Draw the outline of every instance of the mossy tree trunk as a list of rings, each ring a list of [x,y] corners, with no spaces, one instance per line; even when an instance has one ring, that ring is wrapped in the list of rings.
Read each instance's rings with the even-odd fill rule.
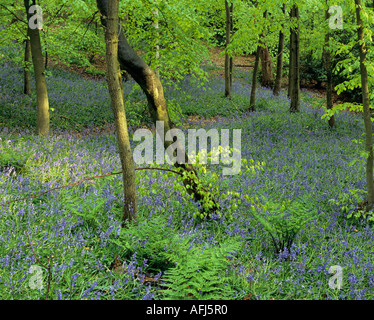
[[[107,26],[105,35],[106,41],[106,59],[107,71],[106,75],[111,101],[111,105],[114,115],[119,153],[122,166],[122,171],[124,190],[124,207],[123,220],[133,221],[136,217],[137,205],[135,175],[135,170],[128,132],[126,115],[125,111],[124,96],[122,86],[122,79],[118,59],[118,34],[119,18],[118,14],[119,10],[119,0],[110,0],[108,6]]]
[[[374,204],[374,192],[373,169],[373,134],[371,117],[370,110],[370,101],[368,79],[368,73],[366,65],[367,61],[367,52],[364,35],[364,30],[363,21],[361,17],[362,8],[362,4],[361,0],[355,0],[356,10],[356,14],[358,29],[358,36],[360,56],[360,61],[361,83],[362,88],[363,108],[363,116],[365,128],[366,140],[366,146],[367,158],[366,171],[367,187],[368,191],[367,196],[368,208],[373,210]]]
[[[151,69],[132,48],[129,44],[121,28],[119,34],[118,53],[118,57],[121,69],[129,73],[142,89],[147,98],[149,111],[155,124],[159,121],[163,122],[163,132],[157,132],[164,144],[164,149],[168,151],[168,148],[173,142],[166,140],[165,136],[168,131],[176,127],[171,121],[169,115],[162,85],[154,70]],[[193,166],[189,164],[188,157],[182,146],[179,146],[179,150],[184,152],[184,161],[178,161],[173,165],[178,168],[182,168],[191,177],[186,177],[183,181],[188,193],[193,195],[194,200],[199,203],[205,204],[212,203],[208,212],[214,212],[220,207],[210,192],[203,188],[196,172]],[[108,0],[97,0],[97,5],[102,17],[101,21],[103,26],[106,27],[107,21],[107,16]]]
[[[37,106],[36,134],[44,136],[49,134],[49,104],[45,72],[44,61],[40,37],[39,28],[31,29],[28,25],[28,34],[30,38],[31,51],[32,55],[32,60],[34,68],[35,80],[36,84]],[[24,3],[28,20],[29,21],[31,17],[29,13],[29,9],[30,5],[29,0],[24,0]],[[33,0],[31,5],[35,5],[35,0]]]

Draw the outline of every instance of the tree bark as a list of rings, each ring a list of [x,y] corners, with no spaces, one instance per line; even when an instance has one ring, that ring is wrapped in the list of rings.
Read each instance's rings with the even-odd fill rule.
[[[37,104],[37,113],[36,130],[36,134],[39,135],[44,136],[49,134],[49,103],[48,96],[45,73],[44,62],[41,45],[40,34],[38,29],[32,29],[28,26],[28,32],[30,39],[32,58],[34,68],[35,80],[36,84]],[[32,17],[28,12],[30,7],[29,0],[24,0],[28,21]],[[35,5],[35,0],[32,1],[33,5]]]
[[[262,75],[261,82],[262,86],[269,88],[273,88],[273,72],[272,61],[270,53],[267,45],[266,44],[266,31],[264,30],[260,37],[261,48],[260,53],[260,57],[262,69]],[[264,19],[267,19],[267,12],[266,10],[263,14]]]
[[[263,87],[272,88],[274,83],[273,76],[272,60],[270,54],[269,50],[265,42],[262,42],[262,44],[260,52],[260,57],[262,69],[262,78],[261,83]]]
[[[129,73],[132,77],[141,87],[147,98],[149,111],[154,122],[162,120],[164,129],[163,132],[157,132],[164,144],[164,149],[168,151],[168,147],[174,142],[167,141],[165,138],[166,133],[175,126],[171,121],[168,112],[166,100],[164,96],[163,87],[154,70],[151,69],[132,48],[129,44],[122,30],[119,32],[118,57],[121,69]],[[184,151],[184,161],[180,162],[178,161],[173,165],[178,168],[182,168],[191,177],[186,177],[183,181],[188,193],[193,195],[195,201],[202,204],[212,203],[209,210],[204,211],[208,213],[213,212],[219,209],[219,205],[215,200],[210,192],[203,188],[196,172],[192,165],[189,164],[188,157],[182,146],[178,149]],[[108,0],[97,0],[97,5],[102,17],[101,21],[103,26],[106,27],[107,21],[107,16]]]
[[[290,16],[292,20],[296,19],[296,27],[291,27],[290,48],[290,71],[289,96],[291,100],[290,112],[300,112],[300,66],[299,33],[299,10],[297,6],[293,5]]]
[[[118,32],[119,20],[118,16],[119,8],[119,0],[109,0],[106,35],[106,48],[107,80],[111,101],[111,106],[114,114],[118,145],[120,158],[122,166],[122,170],[124,190],[124,205],[123,220],[134,221],[136,218],[137,205],[136,192],[135,173],[132,153],[129,138],[122,85],[121,73],[118,61]]]
[[[362,4],[361,0],[355,0],[356,10],[357,23],[358,27],[358,36],[360,56],[360,62],[361,80],[363,103],[363,118],[365,127],[366,141],[366,150],[368,154],[367,162],[366,167],[366,171],[367,187],[368,191],[367,195],[368,209],[373,209],[374,205],[374,192],[373,169],[373,140],[372,136],[373,134],[371,117],[370,110],[370,102],[368,80],[368,72],[366,66],[367,59],[366,55],[367,51],[364,36],[364,28],[362,18],[361,19]]]
[[[285,34],[283,28],[284,28],[284,24],[281,25],[282,29],[279,33],[278,53],[277,58],[277,66],[276,77],[274,85],[273,94],[277,96],[280,94],[283,68],[283,55],[285,38]],[[286,8],[286,4],[284,3],[282,8],[283,14],[285,14]]]
[[[228,0],[225,0],[226,16],[226,44],[225,65],[225,97],[227,97],[231,100],[232,85],[233,81],[233,73],[232,75],[233,67],[233,58],[228,55],[227,48],[231,42],[231,35],[233,28],[233,4],[229,5],[227,1]]]
[[[327,74],[326,95],[327,101],[326,106],[329,111],[333,108],[333,99],[332,95],[333,91],[332,74],[331,57],[331,52],[329,47],[330,45],[330,33],[329,28],[325,37],[325,44],[323,53],[325,65],[326,72]],[[334,114],[328,121],[330,129],[331,127],[332,129],[335,125],[335,119]],[[325,17],[327,21],[328,21],[330,17],[329,10],[327,9],[325,13]]]
[[[250,99],[250,111],[254,112],[256,109],[255,102],[256,94],[257,82],[257,78],[259,66],[260,54],[261,48],[262,47],[258,46],[256,54],[256,58],[252,76],[252,83]]]
[[[25,45],[24,64],[24,94],[27,95],[31,95],[31,74],[30,69],[31,51],[31,47],[29,35],[29,31],[26,33],[28,33],[25,41]]]

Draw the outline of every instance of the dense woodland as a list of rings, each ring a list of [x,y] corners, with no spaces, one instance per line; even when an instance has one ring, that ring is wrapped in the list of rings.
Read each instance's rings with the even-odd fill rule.
[[[95,0],[2,0],[0,4],[0,281],[0,299],[63,300],[364,300],[374,298],[374,204],[372,107],[374,80],[373,48],[374,2],[362,0],[337,1],[297,0]],[[191,152],[188,143],[171,131],[192,139],[189,132],[208,132],[209,140],[199,136],[197,153]],[[145,149],[139,153],[139,132],[162,154]],[[241,168],[236,174],[225,174],[229,166]],[[220,142],[215,143],[214,132],[221,134]],[[232,136],[224,143],[223,132]]]

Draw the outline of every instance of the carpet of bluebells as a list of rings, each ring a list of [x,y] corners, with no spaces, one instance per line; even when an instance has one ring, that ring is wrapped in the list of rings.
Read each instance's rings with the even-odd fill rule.
[[[166,86],[165,93],[173,111],[174,121],[186,128],[242,129],[242,159],[264,163],[263,169],[234,176],[221,176],[222,166],[208,166],[207,178],[213,171],[219,178],[217,185],[224,197],[216,196],[225,215],[215,215],[201,221],[192,217],[198,206],[185,195],[176,175],[154,171],[137,171],[138,207],[137,223],[121,229],[122,177],[116,175],[86,181],[78,185],[59,189],[43,194],[47,190],[79,181],[85,178],[120,171],[120,166],[107,87],[104,79],[88,80],[74,73],[53,69],[48,72],[48,86],[51,111],[51,134],[47,139],[33,135],[36,104],[35,96],[26,97],[22,94],[23,80],[22,69],[3,61],[0,68],[0,153],[11,152],[20,159],[26,158],[20,171],[11,164],[0,168],[0,299],[152,299],[186,298],[243,299],[374,299],[374,228],[366,219],[348,219],[347,215],[357,210],[359,200],[364,201],[365,193],[357,201],[352,190],[366,190],[364,160],[360,155],[363,146],[353,141],[362,139],[364,128],[360,117],[349,113],[342,113],[336,116],[337,128],[331,131],[321,118],[324,112],[319,106],[324,101],[310,93],[303,91],[300,115],[288,113],[289,101],[284,93],[275,98],[270,90],[259,87],[257,94],[257,112],[247,113],[251,74],[241,71],[241,77],[234,82],[232,101],[223,98],[224,84],[221,78],[212,78],[204,89],[187,77],[178,87]],[[290,249],[275,254],[270,236],[250,213],[251,201],[245,195],[253,196],[261,191],[269,200],[290,199],[305,195],[315,211],[314,217],[297,235]],[[123,83],[131,132],[149,122],[145,98],[133,81]],[[331,266],[340,266],[343,271],[343,283],[341,289],[332,289],[329,284]],[[41,286],[36,281],[32,266],[40,266]],[[9,201],[34,195],[39,196],[16,202]]]

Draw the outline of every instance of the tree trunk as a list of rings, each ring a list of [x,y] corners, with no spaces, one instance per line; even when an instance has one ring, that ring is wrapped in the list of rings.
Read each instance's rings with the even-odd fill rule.
[[[250,111],[254,112],[256,108],[255,103],[256,92],[257,84],[257,79],[259,64],[261,47],[259,46],[258,46],[256,54],[256,58],[254,67],[253,72],[252,79],[252,83],[250,99]]]
[[[270,53],[268,48],[266,44],[266,31],[264,30],[261,35],[260,37],[260,41],[261,45],[260,55],[262,70],[262,75],[261,82],[262,86],[270,88],[273,87],[273,74],[272,61]],[[266,10],[263,14],[264,19],[267,19],[267,12]]]
[[[283,54],[285,38],[285,34],[283,28],[284,28],[284,24],[281,25],[282,29],[279,33],[278,53],[277,58],[277,66],[276,77],[274,85],[273,94],[277,96],[280,94],[283,68]],[[282,10],[285,15],[286,5],[284,2]]]
[[[288,90],[287,95],[290,100],[291,96],[292,87],[294,83],[292,79],[293,75],[292,69],[293,63],[293,59],[294,55],[292,54],[291,53],[291,49],[293,41],[294,34],[291,29],[290,38],[290,49],[289,64],[288,81]]]
[[[231,42],[231,34],[233,27],[233,4],[229,5],[227,1],[228,0],[225,1],[226,15],[226,44],[225,65],[225,97],[227,97],[231,100],[231,95],[233,79],[232,71],[233,69],[233,58],[228,55],[227,48]]]
[[[166,133],[175,126],[171,121],[169,117],[166,100],[164,96],[163,87],[154,70],[152,70],[130,46],[122,30],[119,32],[118,56],[121,69],[127,71],[140,86],[147,98],[149,111],[154,122],[158,121],[162,121],[164,125],[159,127],[164,127],[163,132],[157,132],[164,144],[164,149],[168,151],[168,147],[174,142],[167,141],[165,138]],[[195,201],[202,204],[212,203],[209,209],[204,211],[208,213],[218,210],[219,206],[210,192],[203,188],[196,172],[192,165],[189,164],[188,157],[181,145],[179,149],[184,151],[184,162],[177,161],[174,166],[184,169],[191,177],[185,177],[183,181],[188,193],[193,195]],[[97,0],[97,5],[102,17],[101,21],[103,26],[106,27],[106,23],[108,0]]]
[[[31,50],[31,46],[29,36],[29,30],[28,28],[27,36],[25,42],[25,46],[24,65],[24,94],[27,95],[31,95],[31,74],[30,70]]]
[[[372,209],[374,206],[374,193],[373,170],[373,140],[372,136],[373,134],[371,116],[369,106],[370,108],[370,102],[368,82],[368,74],[366,66],[367,61],[366,52],[367,52],[365,43],[364,34],[364,29],[363,22],[361,17],[362,5],[361,0],[355,0],[356,8],[356,13],[358,29],[358,36],[360,55],[361,84],[362,88],[363,104],[363,115],[365,127],[366,141],[366,150],[368,154],[366,169],[366,174],[368,194],[367,193],[368,210]]]
[[[299,10],[297,6],[293,5],[290,16],[292,20],[296,19],[296,27],[291,27],[290,48],[290,73],[289,94],[290,100],[291,98],[290,112],[300,112],[300,65],[299,42]]]
[[[42,51],[39,29],[32,29],[28,26],[28,32],[30,39],[32,58],[34,68],[35,80],[36,84],[37,104],[37,113],[36,130],[36,134],[44,136],[49,134],[49,107],[48,94],[47,90],[45,73],[44,62]],[[24,4],[26,9],[28,20],[28,22],[31,17],[32,16],[28,13],[30,5],[29,4],[29,0],[24,0]],[[35,0],[32,1],[33,5],[35,5]]]
[[[330,41],[330,33],[329,28],[325,37],[325,45],[323,53],[325,65],[327,76],[326,92],[327,102],[326,106],[329,111],[333,108],[333,99],[332,95],[333,91],[332,76],[331,58]],[[331,127],[332,129],[335,125],[335,119],[334,114],[328,121],[330,129]],[[328,21],[330,17],[329,10],[327,9],[325,13],[325,17],[327,21]]]
[[[273,76],[272,61],[269,50],[265,42],[262,42],[262,44],[260,52],[260,57],[262,69],[262,78],[261,82],[262,86],[269,88],[273,88]]]
[[[134,165],[130,143],[128,132],[124,101],[124,96],[122,88],[122,84],[121,73],[118,61],[118,30],[119,20],[118,16],[119,6],[119,0],[109,0],[106,35],[106,49],[107,79],[109,91],[111,99],[111,104],[114,115],[120,158],[122,166],[122,170],[124,190],[124,207],[123,220],[132,221],[136,219],[137,204],[136,195],[136,189]]]

